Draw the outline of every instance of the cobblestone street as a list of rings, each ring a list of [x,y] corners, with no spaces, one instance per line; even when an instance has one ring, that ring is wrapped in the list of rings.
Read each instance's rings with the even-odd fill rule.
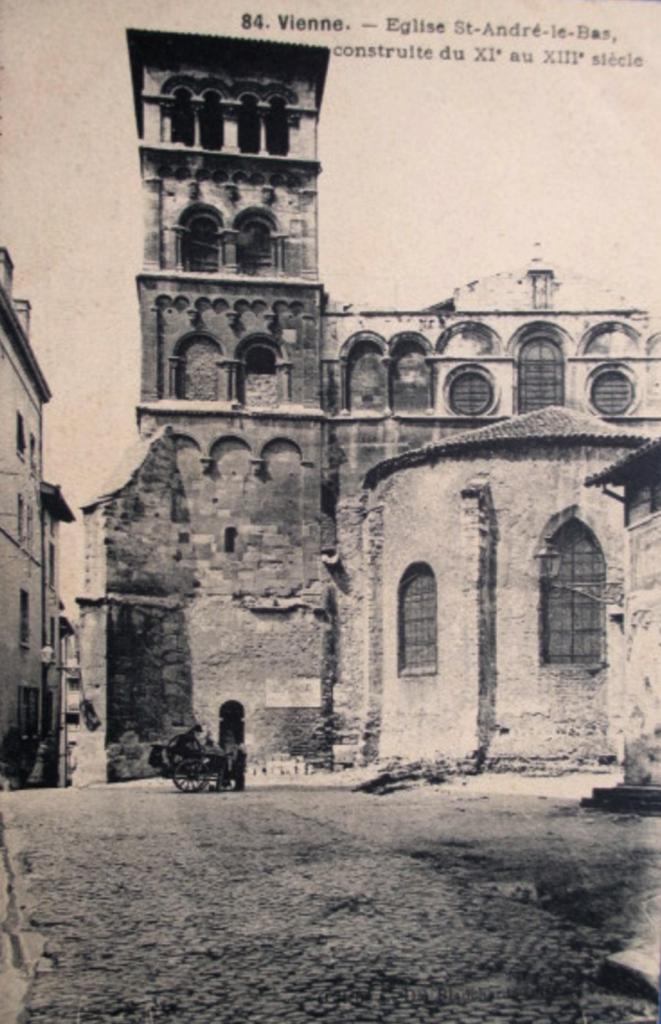
[[[574,800],[491,794],[457,783],[378,797],[343,790],[294,787],[250,789],[244,794],[180,794],[166,786],[120,787],[81,791],[34,791],[3,795],[1,804],[6,852],[14,875],[24,951],[39,934],[46,944],[28,993],[27,1024],[155,1024],[166,1021],[176,1024],[409,1024],[414,1021],[447,1024],[611,1024],[655,1019],[651,1003],[605,990],[595,980],[604,955],[626,946],[640,926],[645,894],[661,887],[661,821],[582,811]]]

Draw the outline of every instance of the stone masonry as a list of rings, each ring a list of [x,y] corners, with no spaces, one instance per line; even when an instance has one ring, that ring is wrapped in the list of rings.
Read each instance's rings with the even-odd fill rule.
[[[317,47],[130,31],[128,39],[145,203],[145,259],[138,280],[142,350],[138,443],[100,496],[87,504],[87,577],[81,604],[83,684],[103,727],[80,738],[78,781],[145,774],[148,748],[196,719],[217,739],[220,719],[232,701],[253,762],[300,758],[313,766],[336,766],[379,757],[443,755],[499,760],[533,756],[545,762],[618,756],[621,708],[617,614],[605,617],[609,666],[540,665],[538,549],[546,525],[557,530],[574,513],[602,545],[610,579],[621,578],[621,540],[602,504],[597,511],[581,493],[585,473],[659,432],[661,333],[653,316],[613,291],[535,259],[526,269],[472,283],[424,310],[354,310],[328,298],[318,275],[317,133],[329,53]],[[543,440],[459,459],[445,457],[368,482],[375,468],[549,406],[581,419],[570,442]],[[400,575],[414,559],[433,565],[438,597],[436,638],[441,668],[435,677],[397,673]]]

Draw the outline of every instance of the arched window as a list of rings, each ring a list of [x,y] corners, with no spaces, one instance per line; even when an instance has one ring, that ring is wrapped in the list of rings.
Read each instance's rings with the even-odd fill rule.
[[[553,341],[545,337],[535,337],[526,342],[521,349],[519,357],[518,380],[518,412],[525,413],[551,405],[564,405],[564,371],[562,354],[558,345]]]
[[[182,223],[181,248],[181,261],[184,271],[202,271],[213,272],[219,269],[219,221],[209,213],[202,211],[191,213]]]
[[[437,350],[446,357],[468,359],[495,354],[499,348],[499,339],[493,330],[485,325],[477,322],[468,322],[455,325],[447,330],[439,339],[437,345]]]
[[[237,263],[240,273],[255,273],[261,268],[272,265],[271,225],[268,219],[257,214],[251,214],[238,222],[238,233],[236,241],[237,255]]]
[[[434,574],[428,565],[417,563],[407,569],[400,582],[398,599],[399,671],[411,670],[434,673],[437,668],[437,630],[436,585]]]
[[[415,412],[425,411],[430,405],[429,382],[429,373],[425,358],[425,354],[420,344],[412,339],[405,339],[398,343],[394,351],[392,366],[392,388],[394,411]]]
[[[191,99],[191,95],[187,89],[179,88],[174,93],[174,103],[171,114],[171,142],[180,143],[187,146],[194,146],[194,114]]]
[[[216,342],[209,338],[201,335],[191,337],[179,353],[175,389],[177,398],[218,401],[218,363],[220,356],[220,350]]]
[[[349,408],[353,411],[380,411],[386,408],[387,400],[387,377],[381,350],[375,342],[366,340],[356,343],[351,351],[347,369]]]
[[[199,114],[200,124],[200,141],[203,148],[211,150],[220,150],[223,145],[223,118],[219,95],[214,92],[207,92],[204,97],[204,102]]]
[[[245,405],[250,406],[272,407],[278,404],[278,394],[276,368],[276,355],[272,347],[266,344],[255,342],[246,350],[243,361],[242,386],[240,390],[240,399]]]
[[[266,137],[266,148],[269,153],[275,155],[287,155],[289,148],[289,139],[287,115],[285,101],[281,98],[277,97],[271,100],[270,109],[265,119]]]
[[[260,149],[260,120],[256,98],[252,96],[244,96],[241,102],[238,118],[238,143],[240,152],[247,153],[258,153]]]
[[[572,518],[553,535],[551,542],[559,557],[559,568],[556,575],[542,578],[542,658],[545,663],[572,664],[595,664],[603,661],[605,650],[605,621],[603,595],[606,572],[605,561],[599,544],[591,531],[579,520]]]
[[[631,328],[615,323],[598,326],[589,333],[589,340],[585,346],[584,355],[591,356],[618,358],[635,357],[638,353],[638,347],[635,332]]]

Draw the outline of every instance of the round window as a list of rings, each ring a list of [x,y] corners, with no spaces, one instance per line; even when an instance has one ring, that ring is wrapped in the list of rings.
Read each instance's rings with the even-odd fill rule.
[[[633,387],[628,377],[620,371],[614,370],[609,370],[598,375],[592,384],[591,395],[592,403],[597,410],[605,415],[617,415],[626,412],[630,406],[633,399]]]
[[[476,372],[465,372],[455,377],[450,387],[449,396],[449,403],[454,412],[461,415],[479,415],[484,413],[491,405],[493,401],[493,388],[488,378],[483,374]]]

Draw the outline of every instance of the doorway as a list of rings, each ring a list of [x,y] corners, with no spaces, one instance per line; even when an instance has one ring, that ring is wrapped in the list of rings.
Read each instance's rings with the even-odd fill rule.
[[[245,732],[244,709],[243,705],[237,701],[231,700],[223,703],[219,710],[219,744],[223,749],[228,750],[244,743]]]

